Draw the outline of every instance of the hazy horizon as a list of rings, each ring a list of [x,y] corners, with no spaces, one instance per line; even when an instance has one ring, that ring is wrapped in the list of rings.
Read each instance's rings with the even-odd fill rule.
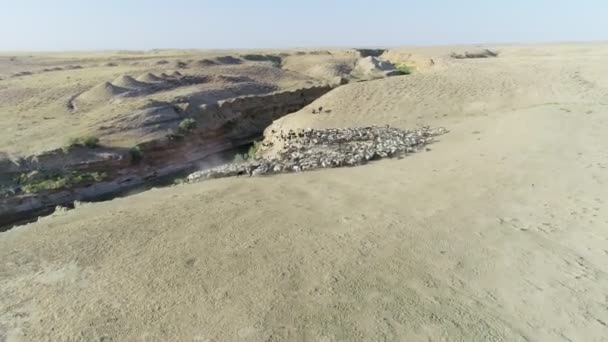
[[[608,2],[596,0],[574,2],[563,0],[552,1],[542,0],[532,2],[517,0],[498,4],[475,0],[464,0],[457,3],[441,0],[430,3],[391,1],[376,2],[339,0],[329,3],[320,0],[280,3],[264,0],[253,3],[241,0],[224,3],[188,0],[177,0],[170,3],[162,1],[131,1],[127,3],[115,0],[108,0],[103,3],[86,4],[73,0],[61,0],[53,2],[22,0],[18,2],[1,1],[0,30],[4,35],[0,43],[1,51],[67,51],[178,49],[244,49],[375,46],[407,46],[538,43],[606,41],[608,37],[608,23],[603,17],[608,11]]]

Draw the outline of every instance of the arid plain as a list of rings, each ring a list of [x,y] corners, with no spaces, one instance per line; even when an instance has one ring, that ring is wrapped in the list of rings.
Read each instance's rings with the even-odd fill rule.
[[[471,47],[392,48],[373,56],[351,49],[264,51],[166,51],[0,55],[0,149],[9,161],[63,147],[70,137],[94,133],[107,148],[126,148],[165,136],[178,121],[145,121],[188,112],[212,101],[328,85],[333,88],[295,112],[279,117],[264,130],[266,142],[278,131],[388,125],[401,128],[443,127],[449,130],[426,149],[400,158],[377,160],[358,167],[332,168],[259,177],[234,177],[160,188],[99,203],[85,203],[0,234],[0,341],[154,341],[177,340],[216,341],[389,341],[607,341],[608,329],[608,45],[602,43]],[[450,54],[487,48],[499,53],[495,58],[455,58]],[[389,77],[381,61],[408,67],[412,74]],[[174,113],[145,111],[160,104],[177,108]],[[142,92],[143,83],[157,85]]]

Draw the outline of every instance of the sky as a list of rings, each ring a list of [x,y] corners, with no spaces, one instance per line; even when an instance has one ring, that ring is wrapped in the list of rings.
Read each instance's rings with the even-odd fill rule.
[[[124,49],[185,48],[223,49],[228,48],[350,47],[381,46],[434,45],[490,43],[521,43],[579,41],[608,41],[608,0],[391,0],[213,0],[0,0],[0,50],[101,50]]]

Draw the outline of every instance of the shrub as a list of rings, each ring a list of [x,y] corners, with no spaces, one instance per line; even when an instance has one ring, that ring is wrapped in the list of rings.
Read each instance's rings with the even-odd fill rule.
[[[94,148],[99,146],[99,138],[91,136],[87,136],[89,137],[85,137],[83,141],[84,146],[90,148]]]
[[[66,184],[66,180],[62,178],[60,179],[51,179],[45,180],[38,182],[24,185],[23,190],[28,193],[34,193],[43,191],[48,190],[54,190],[64,188]]]
[[[252,145],[249,149],[247,153],[247,156],[249,160],[255,159],[257,152],[261,149],[262,145],[262,142],[260,141],[254,141]]]
[[[408,75],[412,73],[412,68],[408,66],[405,64],[398,64],[395,66],[395,70],[399,72],[402,75]]]
[[[190,118],[185,118],[187,119],[182,120],[179,125],[179,131],[183,133],[188,133],[197,128],[197,123],[194,119]]]
[[[253,143],[246,153],[240,154],[236,154],[233,161],[235,163],[240,163],[255,159],[256,157],[257,152],[261,149],[262,145],[262,141],[254,141]]]
[[[68,142],[69,147],[80,147],[95,148],[99,146],[99,138],[92,136],[84,136],[82,137],[78,137],[70,138],[69,143]]]
[[[132,163],[135,164],[140,163],[143,158],[143,153],[138,145],[134,147],[132,147],[129,151],[129,153],[131,160]]]

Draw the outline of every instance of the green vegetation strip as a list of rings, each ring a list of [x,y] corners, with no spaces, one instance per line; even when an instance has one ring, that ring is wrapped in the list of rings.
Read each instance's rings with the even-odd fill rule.
[[[104,173],[94,172],[79,172],[74,171],[64,174],[43,174],[36,172],[34,176],[32,173],[26,174],[22,174],[17,180],[25,192],[30,193],[36,193],[46,191],[65,189],[78,186],[89,185],[104,180],[108,175]]]

